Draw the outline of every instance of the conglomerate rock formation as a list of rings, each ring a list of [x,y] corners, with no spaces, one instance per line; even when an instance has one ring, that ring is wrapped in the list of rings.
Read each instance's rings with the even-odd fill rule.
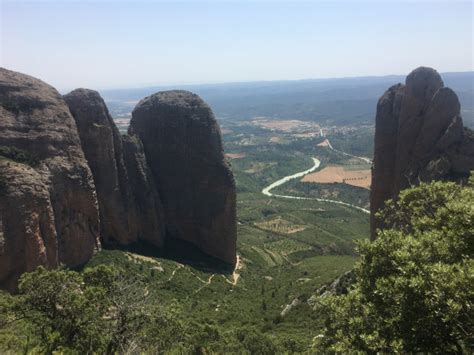
[[[91,169],[96,187],[100,216],[100,234],[104,244],[110,244],[115,240],[121,244],[127,244],[133,241],[133,235],[129,232],[128,223],[127,206],[130,196],[122,154],[121,139],[118,130],[115,126],[103,100],[95,90],[77,89],[63,97],[69,107],[71,113],[75,120],[85,156]]]
[[[235,264],[236,258],[236,195],[234,177],[224,157],[220,129],[210,108],[198,95],[185,91],[166,91],[149,96],[138,103],[132,114],[130,132],[136,133],[143,143],[146,156],[154,177],[157,189],[161,198],[165,213],[167,238],[183,240],[193,243],[206,253],[230,264]]]
[[[196,95],[184,91],[162,92],[144,99],[136,106],[128,135],[120,136],[103,100],[97,92],[85,89],[77,89],[63,97],[52,87],[35,78],[0,68],[0,288],[15,290],[18,279],[22,272],[34,270],[38,266],[55,267],[61,264],[73,267],[85,264],[100,247],[101,243],[109,247],[123,247],[136,242],[145,242],[160,247],[173,240],[183,240],[191,243],[205,253],[234,266],[236,259],[236,194],[233,176],[224,157],[219,127],[210,108]]]
[[[83,154],[76,126],[67,106],[60,95],[55,89],[41,81],[32,77],[0,68],[0,287],[12,290],[16,288],[16,281],[21,273],[32,270],[39,265],[53,267],[61,263],[67,266],[77,266],[87,262],[100,245],[99,238],[99,217],[95,189],[90,169]]]
[[[145,163],[144,157],[140,157],[141,143],[125,137],[127,150],[127,165],[124,160],[124,151],[120,134],[103,100],[97,91],[85,89],[77,89],[63,96],[76,122],[84,153],[92,172],[96,187],[99,205],[102,243],[107,246],[124,246],[141,240],[145,240],[157,246],[163,246],[163,219],[161,206],[152,182],[147,184],[147,179],[151,179],[147,173],[148,168]],[[134,179],[131,183],[129,175]]]
[[[133,202],[132,227],[135,231],[137,240],[147,242],[156,246],[163,246],[165,237],[165,231],[164,214],[161,200],[156,189],[154,179],[145,157],[142,143],[135,135],[123,135],[122,140],[124,161],[126,169],[129,184],[133,198]]]
[[[474,170],[474,133],[463,126],[460,110],[460,104],[454,91],[445,87],[439,74],[433,68],[419,67],[407,76],[405,85],[400,84],[390,87],[379,100],[377,107],[374,155],[374,164],[372,174],[371,199],[371,239],[375,238],[377,229],[384,227],[382,222],[375,217],[375,213],[383,207],[386,200],[396,198],[401,190],[424,181],[439,180],[447,180],[460,181],[467,178],[471,170]]]

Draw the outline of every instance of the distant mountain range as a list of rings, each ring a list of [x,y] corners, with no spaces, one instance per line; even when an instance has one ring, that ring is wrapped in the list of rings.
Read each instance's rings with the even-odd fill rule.
[[[158,91],[180,88],[192,91],[198,94],[209,104],[220,119],[246,120],[259,116],[264,116],[278,118],[291,118],[315,121],[327,124],[346,125],[374,123],[376,102],[389,86],[404,82],[406,76],[396,75],[389,76],[299,80],[291,81],[272,81],[198,85],[162,86],[128,89],[102,90],[101,93],[105,99],[114,117],[127,116],[133,108],[138,100]],[[451,87],[457,94],[461,103],[461,114],[467,126],[474,127],[474,72],[441,73],[446,86]]]

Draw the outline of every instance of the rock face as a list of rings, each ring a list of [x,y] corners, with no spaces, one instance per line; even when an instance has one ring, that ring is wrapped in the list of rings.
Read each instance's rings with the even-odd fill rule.
[[[159,247],[163,246],[165,237],[165,230],[164,213],[162,205],[150,168],[148,167],[142,144],[138,137],[134,135],[126,135],[122,137],[124,161],[128,177],[129,185],[131,189],[132,201],[134,207],[131,218],[130,229],[135,231],[136,239],[140,241],[145,241]]]
[[[155,94],[140,101],[132,113],[130,131],[136,133],[143,143],[145,154],[164,208],[166,224],[166,238],[174,238],[190,242],[206,253],[230,264],[236,264],[236,202],[235,183],[229,167],[224,157],[219,127],[209,106],[198,96],[186,91],[168,91]]]
[[[407,76],[405,85],[398,84],[388,89],[379,100],[377,107],[374,155],[374,164],[372,172],[371,203],[371,239],[376,237],[376,229],[384,227],[381,221],[375,218],[375,213],[383,207],[386,200],[395,198],[401,190],[420,182],[441,179],[459,181],[468,177],[470,170],[474,169],[474,133],[463,126],[458,98],[452,90],[445,87],[439,74],[432,68],[419,67]]]
[[[0,256],[0,288],[15,289],[17,278],[22,272],[32,270],[40,264],[52,267],[62,263],[68,266],[77,266],[86,262],[100,245],[99,238],[99,218],[96,195],[92,175],[83,153],[75,123],[63,99],[55,89],[39,80],[26,75],[0,68]]]
[[[92,171],[97,192],[100,215],[100,232],[103,244],[111,247],[119,245],[124,246],[140,240],[145,240],[160,247],[163,243],[163,218],[159,199],[153,185],[147,179],[151,179],[143,154],[140,142],[129,137],[125,138],[127,165],[124,160],[124,151],[120,134],[103,100],[97,91],[83,89],[77,89],[63,96],[76,122],[85,156]],[[133,181],[128,178],[130,174]]]
[[[0,288],[15,290],[20,275],[41,265],[52,268],[62,264],[73,267],[85,264],[102,244],[111,247],[122,247],[137,242],[144,242],[160,247],[177,240],[190,242],[203,252],[234,266],[236,259],[236,194],[233,176],[224,157],[220,131],[211,109],[196,95],[182,91],[162,92],[144,99],[136,106],[128,135],[121,136],[103,100],[97,92],[85,89],[77,89],[63,97],[52,87],[35,78],[0,68]]]

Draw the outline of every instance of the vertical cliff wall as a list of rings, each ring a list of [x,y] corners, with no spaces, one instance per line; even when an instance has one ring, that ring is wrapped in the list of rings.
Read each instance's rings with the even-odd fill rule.
[[[229,264],[236,264],[236,191],[232,173],[224,157],[220,131],[211,109],[196,95],[183,91],[161,92],[142,100],[134,111],[128,135],[121,136],[103,100],[95,90],[77,89],[62,97],[55,89],[39,80],[23,74],[0,68],[0,288],[15,290],[18,279],[23,272],[34,270],[37,266],[56,267],[61,264],[73,267],[86,263],[102,243],[109,247],[122,247],[138,242],[146,242],[161,248],[169,241],[180,240],[189,242],[205,253]]]
[[[11,289],[16,288],[16,280],[22,272],[31,271],[40,264],[52,267],[62,263],[68,266],[77,266],[87,262],[100,245],[99,238],[99,218],[96,195],[92,175],[82,150],[75,123],[63,99],[55,89],[39,80],[29,76],[0,68],[0,283],[0,287]]]
[[[371,239],[376,238],[376,229],[384,227],[382,222],[375,217],[375,213],[383,207],[386,200],[396,198],[400,190],[424,181],[439,180],[449,180],[460,181],[467,178],[471,170],[474,170],[474,133],[463,126],[458,98],[452,90],[445,87],[439,74],[432,68],[419,67],[407,76],[405,85],[398,84],[388,89],[380,99],[377,106],[375,139],[371,194]]]
[[[93,175],[99,203],[101,234],[103,244],[110,247],[117,246],[124,246],[144,239],[156,246],[162,246],[164,237],[164,224],[161,204],[143,154],[143,149],[139,140],[126,137],[124,142],[103,100],[97,91],[85,89],[77,89],[63,96],[76,122],[84,153]]]
[[[140,101],[132,113],[130,131],[136,133],[143,143],[144,151],[164,207],[167,238],[174,238],[191,242],[206,253],[230,264],[236,264],[236,199],[235,184],[232,173],[224,157],[219,127],[209,106],[198,96],[186,91],[168,91],[155,94]]]

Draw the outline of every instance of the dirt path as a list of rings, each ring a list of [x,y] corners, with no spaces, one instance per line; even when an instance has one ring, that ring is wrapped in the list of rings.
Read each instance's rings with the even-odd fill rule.
[[[330,142],[329,139],[326,138],[327,144],[326,146],[330,149],[341,154],[354,158],[359,159],[369,164],[372,164],[372,160],[366,157],[362,157],[353,155],[337,149],[333,148],[333,147]]]
[[[199,292],[203,289],[211,284],[212,280],[215,276],[215,274],[212,274],[208,279],[207,281],[204,281],[198,277],[199,280],[204,282],[204,285],[203,285],[195,291],[194,290],[193,294],[197,294]]]
[[[130,260],[135,262],[139,261],[143,261],[148,262],[152,264],[154,264],[158,266],[161,266],[161,263],[154,258],[145,256],[143,255],[136,254],[129,252],[127,252],[125,253],[129,261]]]
[[[243,262],[240,256],[238,254],[235,268],[232,275],[232,280],[229,280],[226,276],[222,275],[222,276],[225,280],[225,281],[233,286],[236,286],[240,278],[240,271],[243,267]]]
[[[184,267],[184,265],[182,264],[178,264],[176,268],[173,271],[171,275],[168,279],[167,282],[173,281],[171,280],[173,279],[175,275],[178,270]]]

